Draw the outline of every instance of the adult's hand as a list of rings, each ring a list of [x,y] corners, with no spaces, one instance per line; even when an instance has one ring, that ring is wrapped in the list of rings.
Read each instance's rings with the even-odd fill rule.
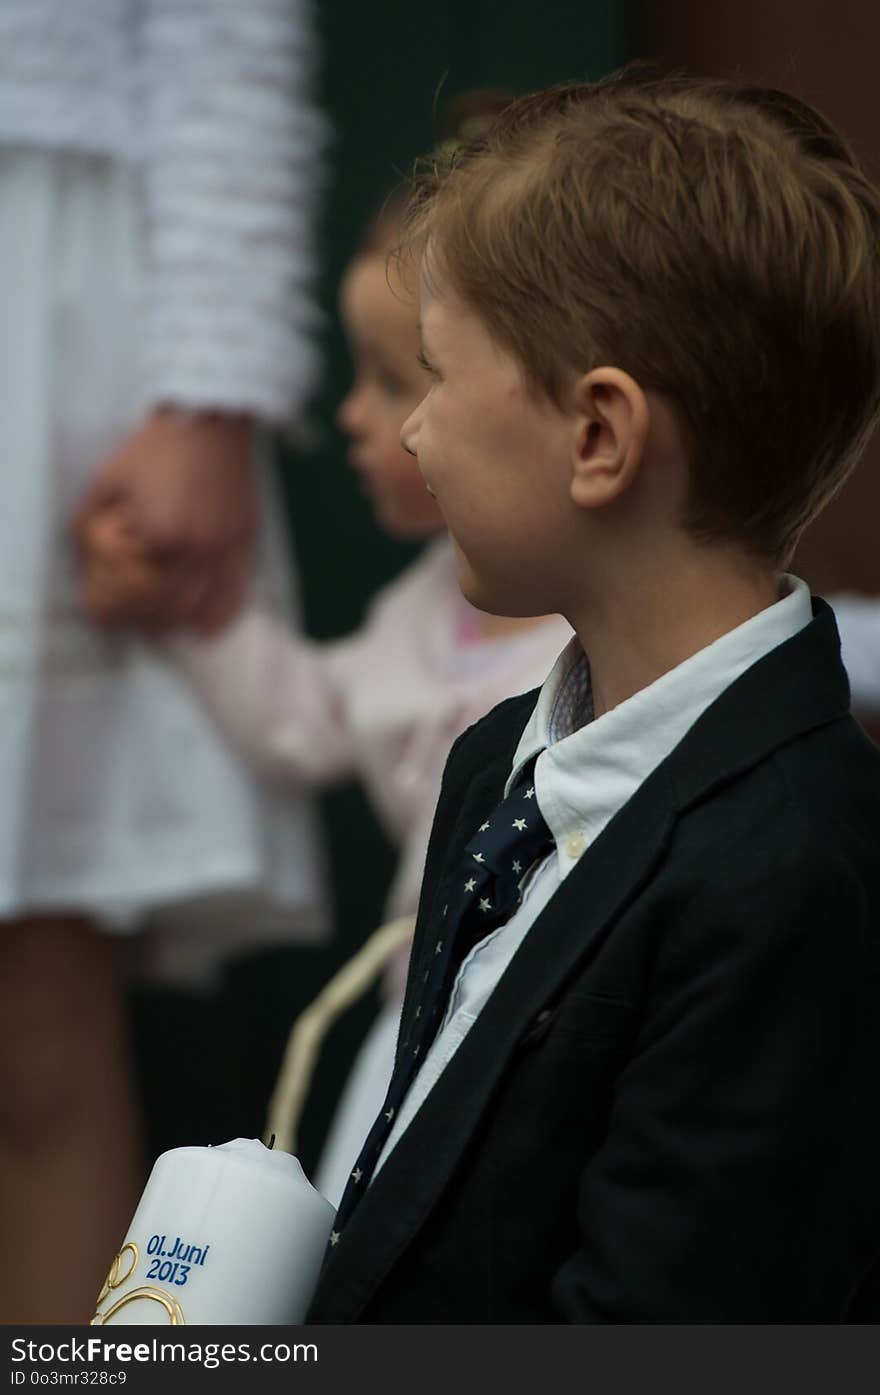
[[[159,630],[185,625],[205,632],[219,629],[233,616],[243,597],[258,515],[258,489],[252,458],[253,423],[246,417],[214,413],[194,414],[162,409],[155,411],[100,464],[78,512],[75,527],[81,540],[93,515],[110,504],[124,504],[148,556],[175,569],[187,581],[158,598],[151,628]],[[117,622],[141,623],[142,615],[116,615]]]

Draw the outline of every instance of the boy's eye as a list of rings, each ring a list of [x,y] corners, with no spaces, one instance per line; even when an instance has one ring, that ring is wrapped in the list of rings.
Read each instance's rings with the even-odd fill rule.
[[[419,351],[416,356],[416,360],[420,367],[428,373],[433,375],[435,372],[434,368],[425,355],[423,351]]]

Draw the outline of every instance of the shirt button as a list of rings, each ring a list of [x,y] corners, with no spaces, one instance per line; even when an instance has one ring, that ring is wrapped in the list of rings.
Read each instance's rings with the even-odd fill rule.
[[[584,852],[586,845],[586,841],[582,833],[576,832],[567,839],[565,846],[565,850],[568,856],[573,859],[577,859]]]

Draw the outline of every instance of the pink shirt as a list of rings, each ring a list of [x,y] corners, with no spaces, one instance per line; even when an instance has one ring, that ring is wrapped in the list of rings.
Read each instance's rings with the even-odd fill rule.
[[[434,809],[449,747],[460,733],[502,699],[541,685],[573,632],[559,616],[500,640],[475,640],[470,622],[474,613],[460,595],[452,546],[445,536],[429,546],[419,558],[374,599],[363,627],[343,640],[319,643],[304,639],[256,604],[245,608],[229,628],[214,640],[177,639],[169,648],[218,726],[237,749],[265,772],[315,785],[355,775],[361,778],[383,827],[402,852],[385,909],[389,918],[415,912]]]

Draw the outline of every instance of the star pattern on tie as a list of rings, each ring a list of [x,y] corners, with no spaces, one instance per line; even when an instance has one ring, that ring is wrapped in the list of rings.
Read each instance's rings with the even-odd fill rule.
[[[553,839],[535,794],[533,758],[521,771],[490,817],[484,818],[461,854],[460,885],[463,889],[454,901],[438,902],[426,932],[443,930],[427,953],[431,962],[419,976],[411,1018],[404,1025],[392,1078],[383,1108],[368,1134],[340,1203],[330,1244],[337,1245],[350,1216],[367,1189],[407,1091],[440,1026],[459,968],[476,945],[509,919],[521,899],[524,873],[552,849]]]

